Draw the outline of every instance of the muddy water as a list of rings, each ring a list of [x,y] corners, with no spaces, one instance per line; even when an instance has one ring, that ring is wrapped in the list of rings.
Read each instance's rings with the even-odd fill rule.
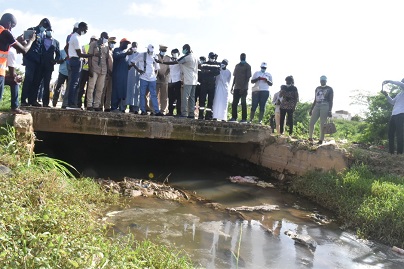
[[[214,145],[208,144],[177,143],[168,141],[133,140],[78,136],[61,136],[38,134],[43,143],[37,144],[37,152],[43,152],[73,164],[80,172],[91,176],[115,179],[120,179],[124,176],[136,178],[146,178],[150,175],[160,182],[166,179],[168,183],[179,188],[193,191],[198,195],[227,207],[246,206],[255,206],[265,204],[279,205],[280,211],[244,213],[246,220],[241,220],[225,212],[219,212],[200,203],[182,203],[149,198],[139,198],[128,200],[128,207],[111,209],[108,220],[115,223],[114,231],[115,235],[133,233],[137,239],[147,239],[169,245],[185,251],[192,259],[197,268],[354,268],[404,268],[404,257],[391,251],[390,247],[375,243],[359,240],[351,233],[340,229],[338,224],[333,222],[326,225],[319,225],[307,216],[314,212],[333,218],[332,214],[319,206],[300,197],[285,193],[275,188],[263,188],[255,186],[230,183],[227,177],[238,175],[251,175],[258,176],[263,180],[272,181],[266,175],[254,167],[227,159],[209,150]],[[289,230],[301,235],[308,235],[318,244],[314,250],[299,244],[283,233]]]

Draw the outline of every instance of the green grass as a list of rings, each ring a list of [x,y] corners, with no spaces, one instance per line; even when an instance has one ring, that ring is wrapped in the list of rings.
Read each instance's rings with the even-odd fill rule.
[[[24,149],[24,145],[16,142],[13,128],[7,128],[0,135],[0,164],[5,164],[11,168],[13,172],[11,176],[0,175],[0,268],[153,268],[194,268],[186,254],[180,251],[146,241],[139,242],[133,236],[113,237],[108,237],[110,226],[99,220],[108,206],[119,204],[119,196],[102,192],[98,185],[88,178],[72,178],[66,163],[43,156],[32,155]]]
[[[340,221],[356,231],[360,237],[377,240],[386,244],[404,247],[404,178],[399,176],[376,173],[366,165],[362,164],[356,164],[345,172],[340,173],[330,172],[326,173],[312,172],[301,178],[292,181],[290,186],[291,190],[305,196],[331,210],[337,213]]]

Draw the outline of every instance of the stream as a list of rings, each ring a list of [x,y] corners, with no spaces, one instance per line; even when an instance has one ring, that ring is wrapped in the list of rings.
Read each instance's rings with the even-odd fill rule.
[[[275,183],[274,179],[268,178],[266,173],[257,167],[219,155],[211,150],[212,144],[200,144],[171,141],[105,138],[101,137],[72,135],[38,134],[42,142],[37,144],[36,152],[45,153],[52,157],[62,159],[75,166],[82,174],[93,177],[120,180],[124,177],[151,179],[160,183],[164,181],[174,187],[192,192],[198,196],[228,208],[243,206],[278,205],[280,210],[265,212],[243,212],[244,219],[237,218],[234,214],[217,210],[199,202],[179,202],[148,197],[124,198],[128,205],[123,208],[112,208],[106,215],[108,221],[114,223],[113,234],[117,236],[131,233],[139,240],[146,239],[172,247],[188,254],[197,268],[256,268],[404,268],[404,256],[393,252],[390,247],[374,242],[358,239],[352,232],[342,229],[340,224],[333,221],[327,224],[320,224],[312,218],[312,214],[318,214],[332,220],[334,215],[320,206],[298,196],[287,193],[275,187],[264,188],[251,184],[232,183],[228,178],[232,176],[256,176],[265,181]],[[316,247],[312,248],[298,243],[285,233],[289,231],[309,238],[315,242]]]

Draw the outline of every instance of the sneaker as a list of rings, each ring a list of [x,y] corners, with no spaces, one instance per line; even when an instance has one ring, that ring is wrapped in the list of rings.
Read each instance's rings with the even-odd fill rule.
[[[92,111],[96,110],[92,107],[87,107],[86,111],[87,110],[88,111]]]
[[[37,102],[34,102],[30,104],[31,106],[38,107],[42,107],[42,105],[41,104]]]
[[[237,120],[233,118],[232,118],[227,122],[237,122]]]
[[[66,109],[69,110],[80,110],[82,109],[74,106],[67,106]]]
[[[111,112],[111,109],[104,109],[104,112]]]
[[[241,119],[240,123],[244,124],[248,122],[246,120],[242,120]]]
[[[25,115],[29,113],[29,112],[22,110],[19,108],[14,108],[16,109],[12,109],[9,111],[13,114],[18,114]]]

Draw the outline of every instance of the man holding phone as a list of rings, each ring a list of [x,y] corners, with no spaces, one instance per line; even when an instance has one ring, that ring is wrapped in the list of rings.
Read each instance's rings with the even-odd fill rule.
[[[8,56],[10,47],[14,48],[19,52],[24,54],[27,53],[35,39],[35,35],[32,35],[27,43],[23,45],[18,41],[14,39],[13,35],[11,33],[11,29],[15,27],[17,23],[15,16],[9,13],[2,14],[0,21],[0,101],[2,98],[4,89]],[[11,100],[11,112],[18,114],[25,114],[22,110],[19,109],[18,104],[18,87],[10,87],[12,99]],[[14,69],[9,67],[10,71],[11,71],[9,75],[13,77],[14,81],[18,81],[17,75],[14,71]],[[21,40],[23,38],[22,36],[17,39]]]

